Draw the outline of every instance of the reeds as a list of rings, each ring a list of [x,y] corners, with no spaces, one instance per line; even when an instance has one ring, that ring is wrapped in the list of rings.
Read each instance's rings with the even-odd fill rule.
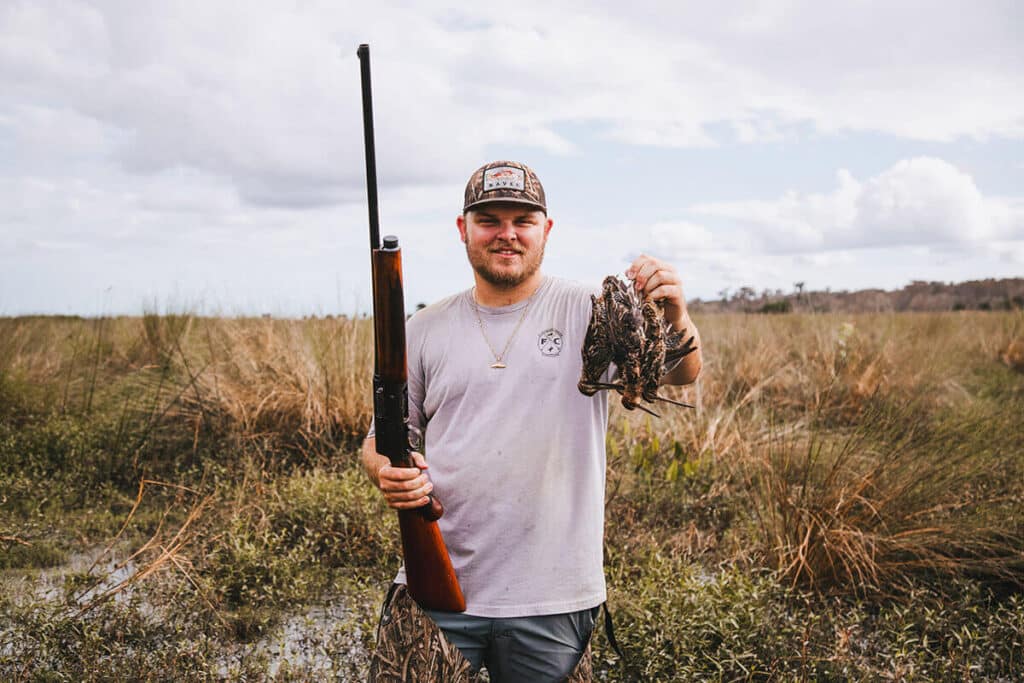
[[[710,528],[663,535],[689,553],[730,552],[726,558],[776,569],[790,585],[851,594],[898,590],[905,577],[926,575],[987,577],[993,581],[1024,582],[1024,528],[1018,520],[1024,501],[1021,460],[1024,451],[1023,402],[1019,381],[1000,364],[1023,330],[1019,315],[881,314],[854,316],[713,316],[701,322],[706,367],[697,387],[676,390],[681,399],[699,402],[698,413],[668,412],[661,422],[613,408],[609,488],[618,501],[632,487],[631,509],[658,504],[657,490],[684,472],[709,471],[710,484],[690,492],[673,489],[672,495],[698,507],[711,498],[739,521],[750,519],[750,529],[735,528],[723,543],[709,541]],[[629,533],[644,533],[632,524]]]
[[[185,314],[146,314],[140,318],[82,319],[0,319],[0,387],[18,385],[10,401],[24,403],[28,393],[37,394],[34,409],[57,406],[61,411],[88,412],[98,405],[108,412],[139,411],[161,419],[172,417],[195,427],[198,423],[246,438],[272,435],[300,448],[318,447],[363,434],[370,420],[369,390],[372,372],[372,330],[369,321],[343,317],[319,320],[223,319],[201,318]]]
[[[185,397],[185,405],[193,411],[207,410],[240,433],[251,436],[264,434],[293,435],[292,444],[296,446],[334,443],[341,438],[352,438],[365,432],[370,420],[369,398],[372,375],[372,330],[367,321],[342,319],[299,322],[262,319],[223,321],[207,325],[201,336],[202,352],[191,364],[196,368],[202,360],[206,360],[205,370],[195,377],[199,392]],[[184,364],[187,355],[183,352],[178,355]]]
[[[737,524],[729,543],[714,543],[708,530],[689,528],[695,552],[733,553],[717,559],[760,562],[779,571],[793,584],[857,590],[894,584],[903,573],[925,571],[1021,577],[1021,529],[1011,521],[1021,508],[1021,484],[1004,474],[1015,469],[1023,439],[1012,410],[1022,405],[1016,369],[1024,331],[1020,313],[958,313],[944,314],[789,315],[785,316],[721,315],[701,319],[705,370],[695,387],[663,389],[668,395],[696,404],[698,411],[667,411],[660,421],[612,407],[609,488],[611,496],[636,494],[628,504],[640,514],[662,486],[691,476],[697,466],[711,483],[697,494],[732,506],[729,519],[748,520],[752,532]],[[372,331],[369,320],[339,318],[316,320],[225,319],[149,314],[142,317],[96,320],[39,318],[0,320],[0,401],[4,409],[118,415],[117,436],[136,459],[159,429],[189,437],[193,459],[203,438],[227,438],[251,451],[322,467],[336,462],[339,450],[362,437],[371,415]],[[683,518],[668,497],[659,503],[666,519]]]
[[[969,575],[1024,583],[1024,537],[1014,515],[1020,503],[1020,487],[1004,478],[1017,466],[1015,453],[999,451],[996,438],[972,430],[988,421],[950,416],[938,423],[925,417],[913,403],[893,405],[878,398],[854,428],[837,432],[817,431],[768,439],[755,450],[759,457],[749,463],[753,509],[761,531],[766,560],[793,585],[854,594],[897,588],[906,575],[923,572],[946,576]],[[1004,485],[990,486],[1001,478]]]

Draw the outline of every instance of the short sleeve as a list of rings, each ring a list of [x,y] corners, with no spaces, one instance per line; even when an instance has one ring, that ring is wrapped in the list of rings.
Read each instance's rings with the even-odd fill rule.
[[[407,380],[408,394],[409,423],[411,427],[417,430],[422,434],[426,427],[426,420],[423,406],[425,394],[425,372],[423,360],[423,346],[422,325],[413,323],[415,316],[407,327],[407,356],[408,376]]]

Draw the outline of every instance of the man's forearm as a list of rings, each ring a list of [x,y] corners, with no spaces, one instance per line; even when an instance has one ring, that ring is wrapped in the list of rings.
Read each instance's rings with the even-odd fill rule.
[[[376,452],[375,441],[375,436],[370,436],[365,439],[362,446],[361,458],[364,469],[368,477],[375,486],[380,487],[379,475],[380,469],[384,466],[390,464],[389,458]]]
[[[676,366],[662,377],[661,383],[672,385],[685,385],[693,383],[698,377],[702,367],[702,347],[699,331],[688,314],[684,314],[681,320],[673,326],[676,330],[685,329],[684,341],[692,335],[696,349],[682,358]]]

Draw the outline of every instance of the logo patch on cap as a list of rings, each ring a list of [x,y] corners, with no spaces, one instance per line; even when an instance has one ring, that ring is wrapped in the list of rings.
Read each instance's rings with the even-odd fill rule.
[[[524,170],[518,168],[507,166],[500,166],[487,169],[484,171],[483,182],[483,192],[498,189],[506,189],[525,190],[525,174]]]

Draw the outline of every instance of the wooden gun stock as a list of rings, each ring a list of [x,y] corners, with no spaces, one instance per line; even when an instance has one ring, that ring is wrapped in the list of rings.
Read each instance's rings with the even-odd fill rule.
[[[408,434],[407,376],[404,302],[401,271],[401,254],[396,238],[387,235],[384,239],[384,248],[373,251],[375,351],[376,363],[374,381],[375,442],[377,452],[389,458],[393,466],[413,467]],[[444,513],[440,502],[431,494],[429,503],[417,509],[398,511],[406,576],[410,594],[421,606],[437,610],[460,612],[465,610],[465,601],[436,520]]]
[[[376,452],[385,456],[397,467],[413,467],[409,440],[405,317],[400,248],[396,237],[385,236],[382,247],[379,242],[375,160],[372,121],[368,46],[362,44],[357,53],[361,62],[364,123],[372,267],[375,352],[374,381],[374,411]],[[461,613],[466,609],[465,600],[436,520],[444,513],[440,503],[432,494],[427,504],[415,510],[401,510],[398,514],[407,582],[410,596],[424,608]]]

